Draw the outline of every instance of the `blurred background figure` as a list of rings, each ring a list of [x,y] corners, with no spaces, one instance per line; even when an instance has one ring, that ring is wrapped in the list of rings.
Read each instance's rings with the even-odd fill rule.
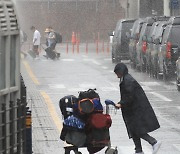
[[[40,32],[33,26],[32,25],[31,29],[34,33],[33,34],[33,51],[34,51],[36,55],[36,59],[39,59],[39,49],[40,45],[41,41],[40,43],[41,37]]]
[[[25,59],[27,55],[24,51],[23,52],[22,45],[25,44],[23,43],[27,41],[27,37],[28,38],[26,33],[22,30],[20,30],[20,47],[21,53],[24,57]]]

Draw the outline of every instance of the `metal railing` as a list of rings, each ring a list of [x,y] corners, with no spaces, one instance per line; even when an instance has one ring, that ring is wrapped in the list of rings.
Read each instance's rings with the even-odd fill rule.
[[[32,140],[31,117],[31,113],[26,106],[27,105],[26,96],[26,87],[25,87],[23,79],[21,78],[21,98],[13,101],[10,101],[9,104],[4,103],[1,103],[0,114],[0,154],[4,154],[8,153],[13,154],[28,154],[32,153]],[[29,121],[30,118],[30,123]]]

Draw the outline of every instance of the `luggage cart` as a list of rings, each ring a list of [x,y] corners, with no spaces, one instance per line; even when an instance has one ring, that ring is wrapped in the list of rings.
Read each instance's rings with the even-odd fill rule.
[[[100,152],[100,151],[106,147],[108,148],[105,150],[105,154],[118,154],[118,152],[117,147],[112,147],[110,139],[108,143],[108,144],[105,145],[101,147],[95,146],[97,147],[93,147],[91,148],[96,148],[97,150],[97,152],[89,152],[89,154],[92,154]],[[65,154],[71,154],[71,151],[75,152],[73,153],[76,154],[83,154],[79,151],[77,150],[80,148],[87,148],[87,146],[79,147],[72,145],[68,144],[64,147],[65,151]],[[105,102],[105,106],[104,110],[105,114],[109,114],[111,112],[109,111],[110,109],[109,105],[112,105],[115,109],[115,103],[113,101],[106,99]],[[98,149],[99,147],[99,151]]]

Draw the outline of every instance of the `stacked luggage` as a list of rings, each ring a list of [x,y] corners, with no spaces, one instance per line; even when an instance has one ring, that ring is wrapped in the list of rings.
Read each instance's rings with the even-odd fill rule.
[[[61,112],[64,118],[63,127],[62,131],[61,132],[60,139],[67,142],[68,143],[73,145],[75,154],[81,153],[79,151],[78,153],[78,148],[82,147],[86,147],[90,154],[94,154],[102,149],[106,146],[110,145],[110,140],[109,129],[111,126],[111,122],[112,124],[111,118],[109,114],[104,114],[103,111],[103,107],[101,103],[100,98],[98,94],[95,90],[96,89],[88,89],[90,90],[80,92],[78,97],[73,96],[75,95],[68,95],[60,99],[59,104]],[[69,150],[65,148],[65,154],[70,154]]]

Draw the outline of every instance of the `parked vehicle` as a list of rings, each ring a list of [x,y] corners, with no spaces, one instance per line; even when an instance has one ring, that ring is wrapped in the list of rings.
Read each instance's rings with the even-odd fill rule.
[[[116,62],[123,60],[128,60],[130,59],[128,47],[129,45],[129,38],[126,37],[126,33],[129,32],[132,27],[135,20],[121,19],[123,20],[118,21],[115,31],[112,44],[112,61],[113,63]]]
[[[150,74],[151,76],[151,70],[150,72],[151,68],[151,66],[150,68],[151,64],[151,50],[153,50],[153,46],[154,42],[153,39],[154,41],[154,37],[157,31],[157,26],[159,25],[160,21],[156,22],[154,22],[151,28],[149,35],[147,37],[147,42],[146,57],[146,72]]]
[[[157,75],[154,75],[158,73],[154,73],[155,67],[156,69],[155,64],[156,64],[158,63],[154,62],[155,59],[155,61],[157,60],[156,55],[157,57],[157,53],[159,48],[155,45],[154,40],[155,39],[159,37],[161,37],[162,39],[163,30],[165,26],[166,26],[168,21],[170,17],[164,16],[159,16],[155,17],[156,20],[151,27],[150,33],[149,34],[146,39],[147,41],[147,48],[144,58],[145,56],[146,64],[146,72],[151,76],[155,76]]]
[[[129,37],[130,41],[129,42],[129,50],[131,65],[132,68],[136,68],[136,59],[135,61],[136,57],[136,43],[137,43],[139,39],[139,35],[143,24],[144,23],[144,19],[142,18],[140,18],[136,20],[133,25],[131,33]]]
[[[176,63],[176,80],[177,90],[180,91],[180,57],[179,57]]]
[[[170,24],[180,24],[180,16],[171,16],[168,22]]]
[[[160,44],[160,46],[157,59],[157,70],[158,76],[162,75],[164,81],[166,81],[168,78],[169,77],[175,74],[176,68],[176,62],[179,56],[180,48],[180,25],[176,25],[176,23],[174,23],[170,25],[167,25],[164,31],[162,39],[162,42],[161,42],[160,38],[155,39],[155,43],[158,44]]]
[[[148,58],[149,61],[148,62],[149,71],[150,75],[157,78],[158,76],[157,69],[158,63],[157,65],[158,61],[158,52],[160,49],[160,44],[158,43],[156,43],[153,41],[159,38],[161,43],[162,39],[162,37],[164,30],[167,25],[167,22],[165,21],[162,22],[157,22],[157,27],[156,25],[154,36],[153,35],[150,39],[151,44],[150,42],[151,45],[149,49]]]
[[[147,44],[147,35],[148,37],[152,26],[155,21],[155,18],[151,17],[147,17],[145,21],[142,26],[142,29],[141,30],[139,39],[136,45],[136,55],[135,59],[136,63],[136,68],[141,71],[145,71],[146,69],[146,60],[147,62],[146,58]]]

